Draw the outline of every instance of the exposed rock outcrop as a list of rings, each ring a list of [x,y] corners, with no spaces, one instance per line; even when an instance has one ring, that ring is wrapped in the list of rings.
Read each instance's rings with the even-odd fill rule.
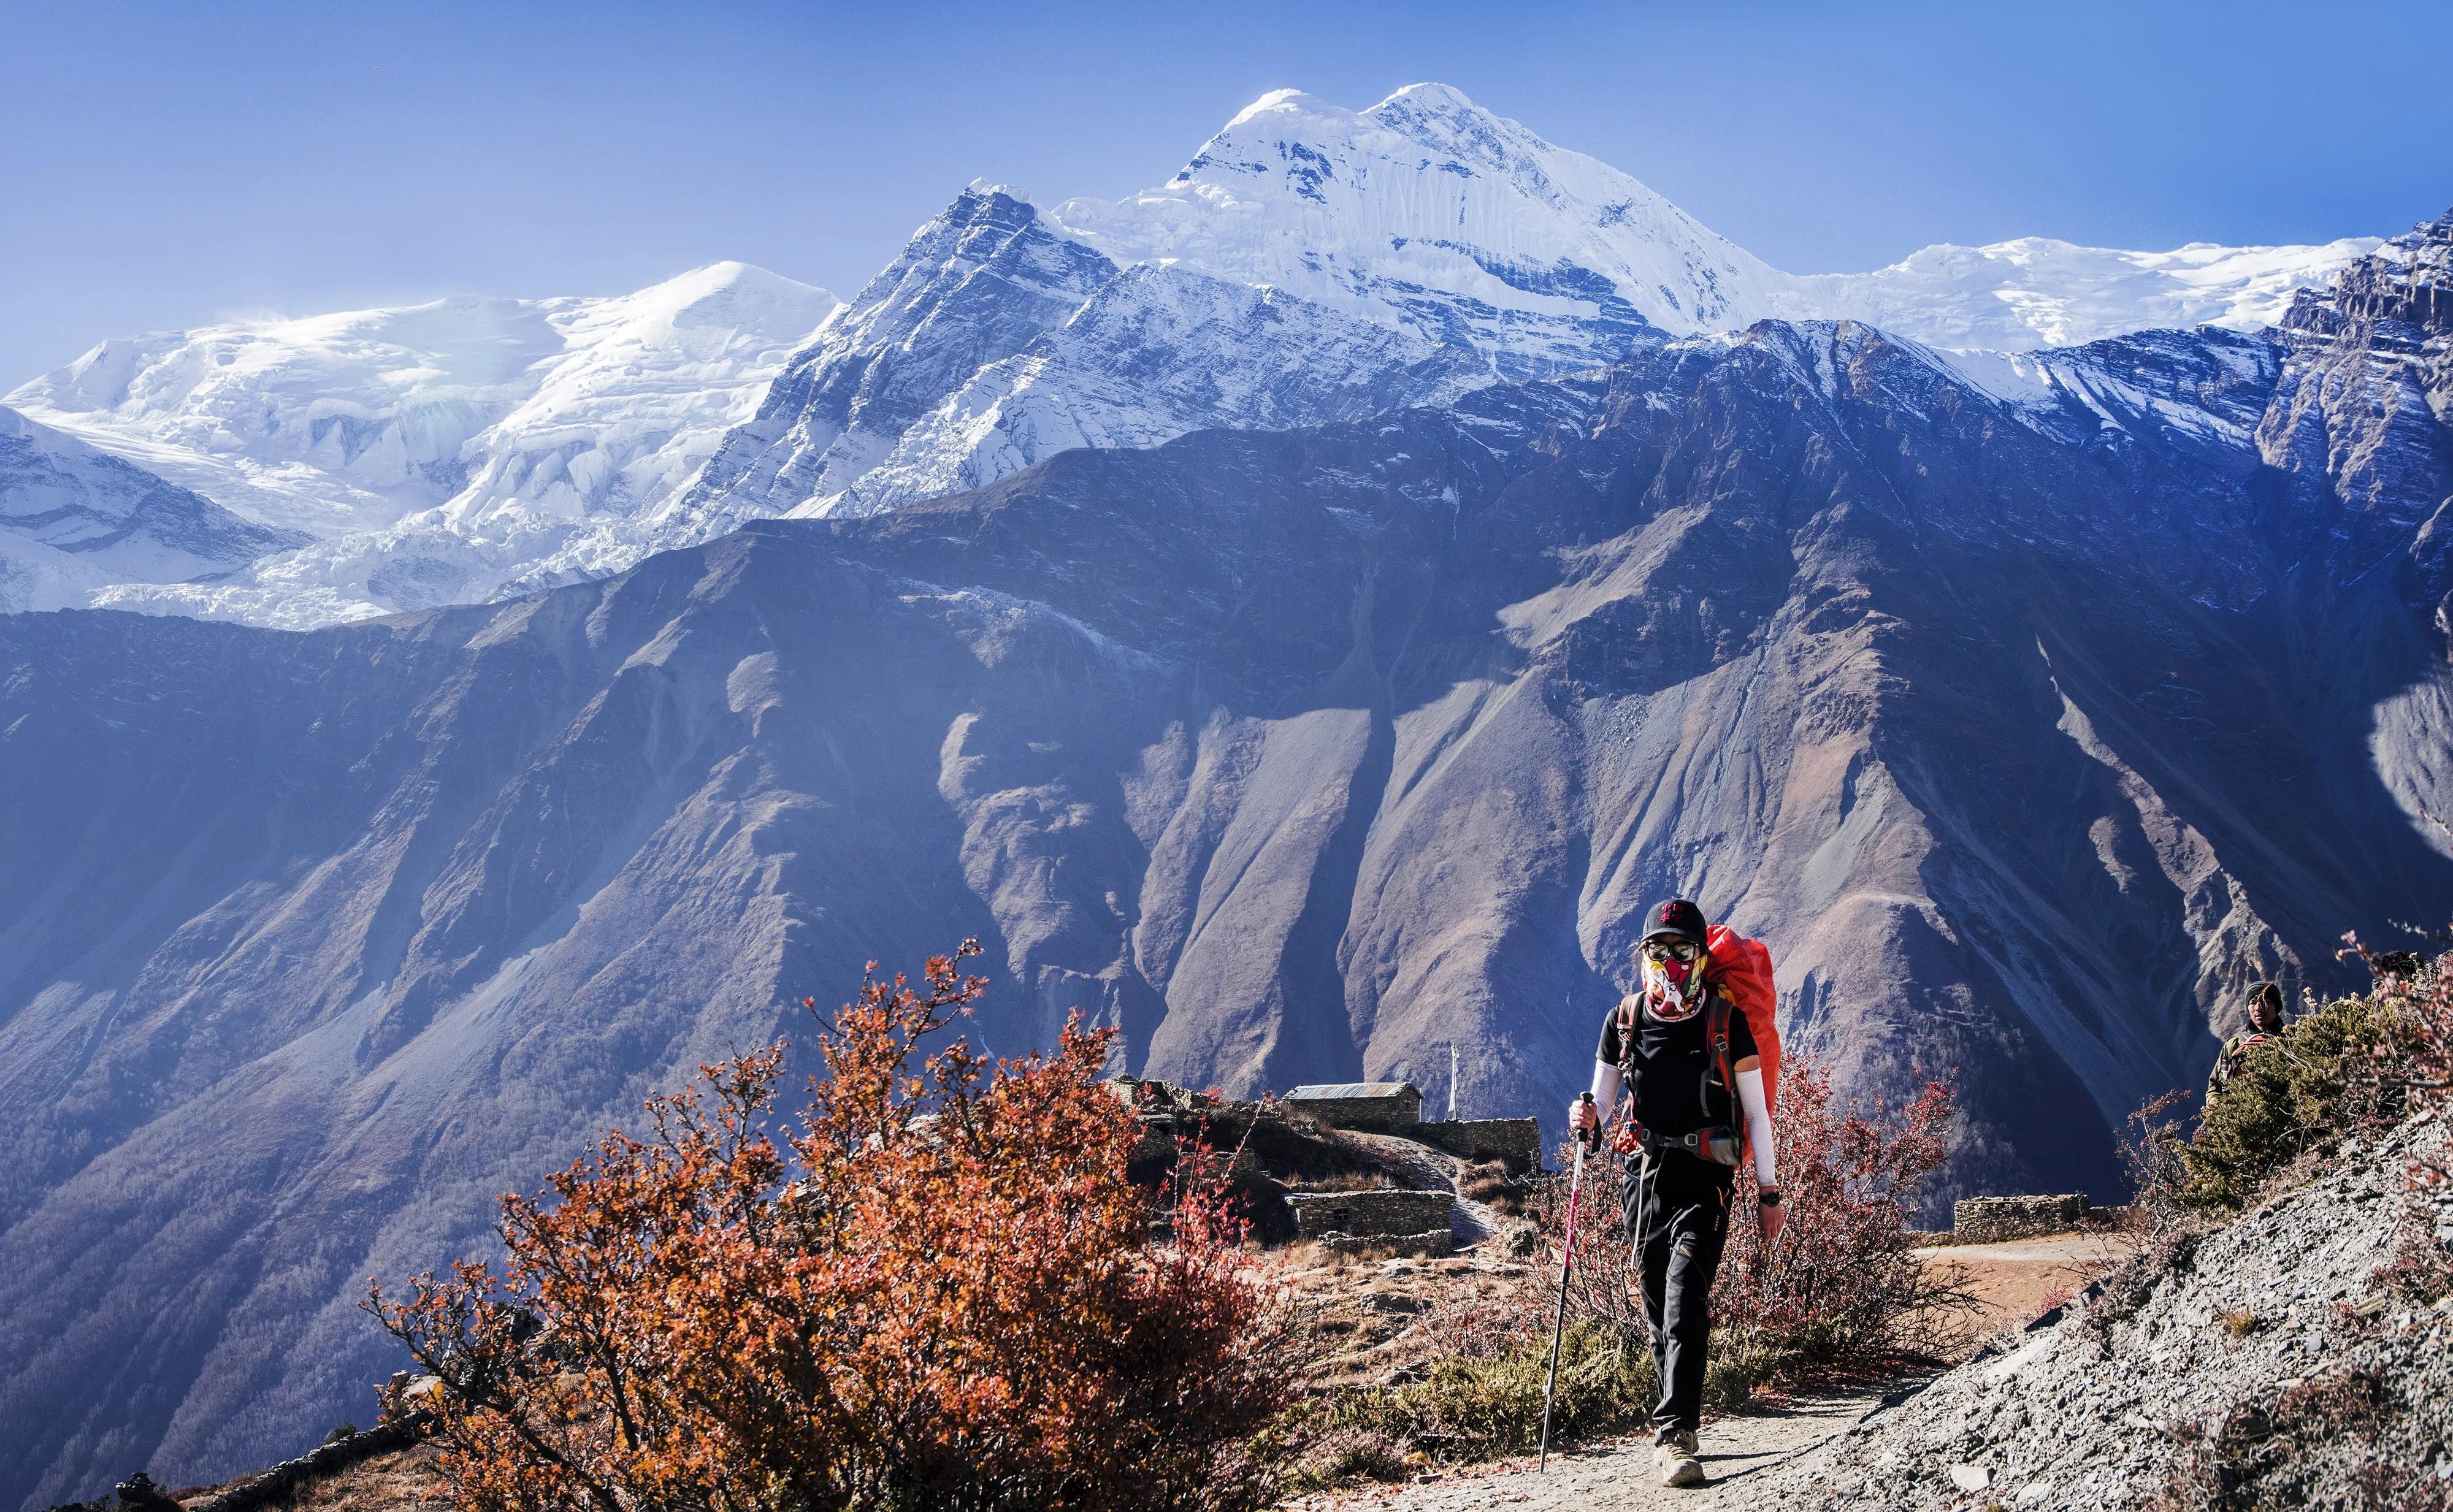
[[[1785,1508],[1941,1508],[1988,1501],[2005,1507],[2104,1509],[2156,1505],[2419,1506],[2453,1470],[2446,1445],[2453,1429],[2453,1307],[2412,1302],[2379,1274],[2396,1261],[2404,1203],[2419,1203],[2418,1231],[2437,1244],[2453,1238],[2453,1200],[2406,1194],[2403,1175],[2412,1155],[2444,1148],[2445,1129],[2432,1118],[2365,1145],[2352,1144],[2320,1179],[2277,1198],[2200,1242],[2165,1245],[2156,1263],[2056,1313],[1829,1444],[1764,1478],[1757,1504]]]

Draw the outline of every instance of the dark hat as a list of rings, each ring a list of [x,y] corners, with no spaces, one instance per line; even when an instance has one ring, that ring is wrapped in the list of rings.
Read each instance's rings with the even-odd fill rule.
[[[1699,906],[1689,900],[1678,898],[1649,905],[1645,916],[1645,928],[1642,938],[1646,940],[1665,935],[1686,938],[1701,947],[1707,945],[1705,917]]]

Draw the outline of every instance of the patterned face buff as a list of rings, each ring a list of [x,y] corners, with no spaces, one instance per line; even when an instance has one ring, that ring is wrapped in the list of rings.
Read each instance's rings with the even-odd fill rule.
[[[1690,942],[1673,937],[1658,937],[1645,942],[1642,947],[1642,974],[1648,1012],[1660,1023],[1680,1023],[1692,1017],[1702,1008],[1704,977],[1702,955]]]

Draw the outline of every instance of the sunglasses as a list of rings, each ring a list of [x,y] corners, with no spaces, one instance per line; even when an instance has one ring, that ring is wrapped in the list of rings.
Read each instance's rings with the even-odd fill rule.
[[[1659,963],[1676,962],[1682,964],[1691,964],[1702,953],[1691,941],[1678,938],[1665,937],[1644,941],[1640,949],[1646,959]]]

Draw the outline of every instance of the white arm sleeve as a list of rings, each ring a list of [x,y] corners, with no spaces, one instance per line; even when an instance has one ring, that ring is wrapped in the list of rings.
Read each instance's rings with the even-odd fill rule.
[[[1760,1068],[1737,1071],[1736,1076],[1740,1099],[1746,1122],[1748,1141],[1758,1183],[1761,1186],[1777,1188],[1778,1183],[1772,1122],[1765,1095]]]
[[[1598,1106],[1600,1117],[1605,1124],[1616,1107],[1621,1093],[1623,1078],[1620,1068],[1597,1059],[1591,1085],[1592,1096]]]

